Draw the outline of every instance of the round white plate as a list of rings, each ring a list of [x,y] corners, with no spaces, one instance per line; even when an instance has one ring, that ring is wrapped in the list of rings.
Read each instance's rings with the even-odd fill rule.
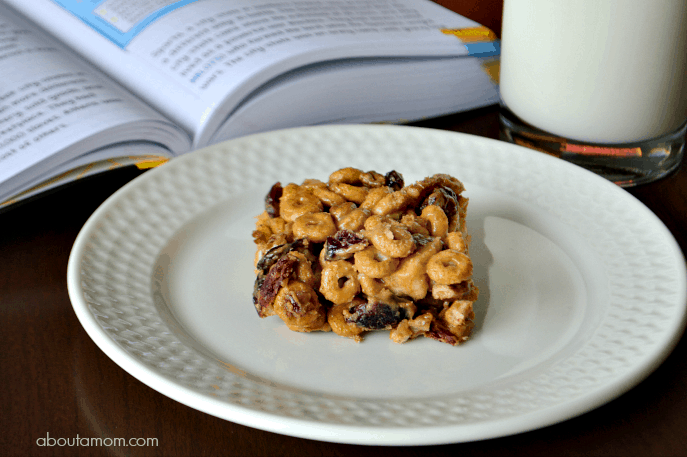
[[[150,387],[184,404],[220,418],[272,432],[325,441],[385,445],[438,444],[492,438],[534,429],[574,417],[617,397],[641,381],[664,360],[684,330],[686,310],[685,260],[674,238],[656,216],[624,190],[584,170],[552,157],[502,142],[457,133],[400,126],[336,126],[293,129],[255,135],[219,144],[184,156],[139,177],[112,196],[90,218],[76,240],[68,266],[68,291],[78,318],[94,342],[121,367]],[[389,340],[387,332],[370,334],[361,344],[329,333],[302,334],[289,331],[277,317],[259,319],[252,304],[254,246],[251,235],[265,195],[275,181],[300,183],[305,177],[326,180],[331,172],[346,165],[385,173],[395,168],[408,183],[440,171],[463,180],[470,201],[468,215],[476,282],[482,292],[476,306],[476,326],[472,339],[457,348],[424,337],[399,346]]]

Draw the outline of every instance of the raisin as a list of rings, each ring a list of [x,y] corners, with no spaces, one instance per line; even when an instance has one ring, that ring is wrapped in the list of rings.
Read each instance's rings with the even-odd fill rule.
[[[352,306],[349,310],[350,315],[347,319],[348,322],[353,322],[359,327],[369,330],[374,330],[389,329],[395,326],[405,319],[409,317],[405,309],[397,304],[389,304],[378,302],[369,302]]]
[[[274,218],[280,216],[280,211],[279,202],[283,192],[282,186],[280,182],[276,182],[272,187],[268,193],[265,198],[265,209],[270,217]]]
[[[325,243],[325,253],[324,257],[327,261],[347,259],[357,252],[361,251],[369,245],[369,240],[362,236],[356,234],[349,230],[343,229],[338,231],[332,236],[328,237]]]
[[[254,285],[254,304],[260,317],[265,317],[271,314],[273,302],[281,287],[284,281],[291,276],[298,262],[296,258],[284,255],[270,268],[268,273],[264,275],[259,274]]]
[[[394,191],[398,191],[404,187],[404,180],[401,174],[394,170],[392,170],[385,175],[385,185],[390,188]]]
[[[450,331],[447,325],[441,321],[435,320],[431,322],[430,330],[425,333],[424,336],[442,342],[455,346],[459,344],[459,339],[452,333]]]
[[[290,243],[288,243],[275,246],[266,251],[262,258],[258,261],[256,268],[266,274],[273,265],[284,255],[293,250],[298,250],[301,248],[306,246],[306,239],[298,239]]]
[[[418,247],[421,247],[427,244],[433,240],[434,238],[430,236],[424,235],[420,233],[413,233],[412,236],[415,243]]]
[[[303,310],[299,303],[293,296],[289,294],[286,298],[291,306],[291,312],[290,314],[298,316],[302,314],[303,314]]]
[[[431,192],[419,207],[419,215],[426,206],[433,205],[439,206],[444,212],[450,220],[455,215],[458,210],[459,203],[458,202],[458,197],[453,189],[440,185],[435,188]]]

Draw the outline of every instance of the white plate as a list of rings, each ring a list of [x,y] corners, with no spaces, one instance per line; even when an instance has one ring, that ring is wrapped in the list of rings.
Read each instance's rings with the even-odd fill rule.
[[[676,343],[686,323],[686,264],[677,243],[657,217],[627,192],[589,172],[546,155],[501,142],[456,133],[399,126],[340,126],[301,128],[254,135],[216,145],[175,160],[132,181],[103,204],[88,221],[76,241],[68,266],[69,294],[82,325],[100,348],[125,370],[154,389],[186,405],[227,420],[278,433],[333,442],[406,445],[460,442],[508,435],[556,423],[598,407],[633,387],[661,363]],[[255,216],[263,210],[263,197],[274,182],[299,182],[310,177],[326,180],[330,172],[346,165],[385,173],[395,168],[410,182],[438,172],[450,173],[465,183],[476,281],[482,293],[476,305],[476,329],[471,340],[458,348],[423,338],[398,346],[384,333],[371,334],[360,344],[331,333],[301,334],[288,331],[277,317],[258,319],[252,304],[254,246],[251,237]]]

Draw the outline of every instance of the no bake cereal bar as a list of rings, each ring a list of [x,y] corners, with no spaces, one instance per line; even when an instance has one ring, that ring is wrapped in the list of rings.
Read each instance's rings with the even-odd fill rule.
[[[456,346],[468,339],[474,326],[473,303],[478,299],[478,290],[472,279],[473,268],[468,249],[469,239],[465,222],[468,199],[462,196],[464,184],[449,175],[438,174],[406,186],[401,174],[393,170],[385,175],[348,167],[331,173],[327,182],[309,178],[299,185],[276,183],[265,197],[265,211],[258,216],[253,237],[257,247],[255,262],[256,278],[253,295],[254,305],[260,318],[278,315],[291,330],[300,332],[329,331],[360,342],[366,331],[389,330],[392,341],[402,343],[422,335]]]

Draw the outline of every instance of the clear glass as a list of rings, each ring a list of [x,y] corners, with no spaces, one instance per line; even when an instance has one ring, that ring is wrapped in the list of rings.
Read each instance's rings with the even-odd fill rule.
[[[687,0],[505,0],[502,31],[500,81],[502,104],[501,124],[504,139],[549,153],[587,168],[623,186],[637,185],[661,178],[677,167],[683,157],[687,116]]]
[[[664,177],[677,169],[683,159],[687,129],[687,122],[674,132],[644,141],[620,144],[578,142],[548,133],[526,123],[502,105],[500,111],[501,139],[549,154],[583,167],[623,187],[630,187],[651,182]]]

